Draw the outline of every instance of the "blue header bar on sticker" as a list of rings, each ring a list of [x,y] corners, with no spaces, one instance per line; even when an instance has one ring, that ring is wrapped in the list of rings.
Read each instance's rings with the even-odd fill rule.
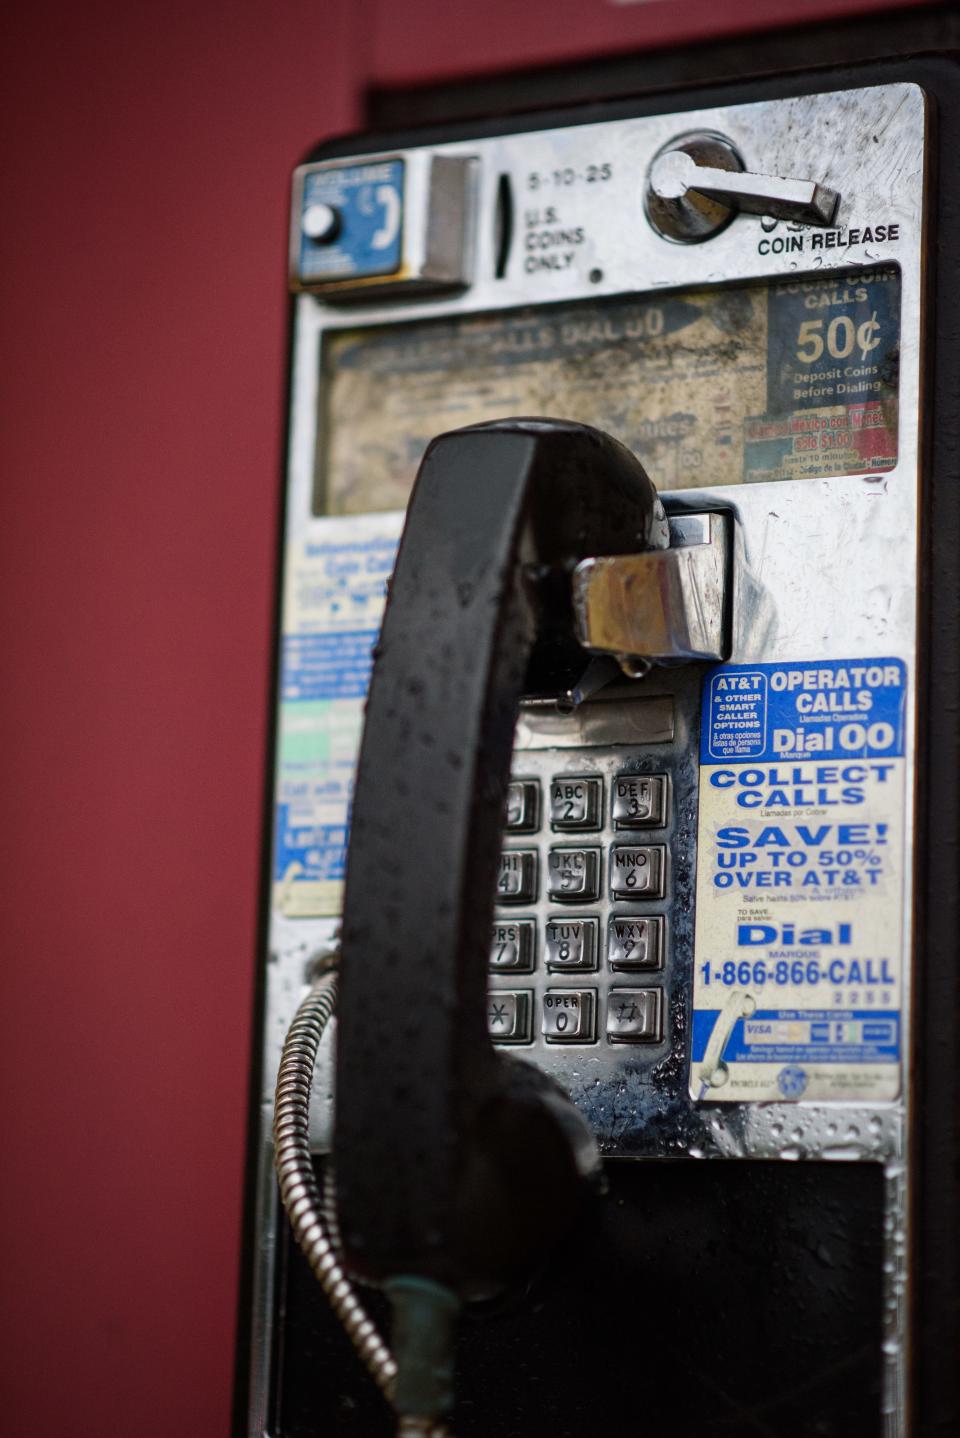
[[[903,756],[905,743],[906,666],[899,658],[829,660],[779,664],[725,665],[711,671],[705,678],[701,730],[701,764],[791,759],[831,759]]]

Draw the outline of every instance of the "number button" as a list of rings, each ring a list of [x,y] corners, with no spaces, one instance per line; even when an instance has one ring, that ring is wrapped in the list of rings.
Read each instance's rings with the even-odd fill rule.
[[[497,901],[502,904],[529,903],[536,899],[537,883],[537,868],[538,856],[536,850],[506,850],[501,855],[496,890]]]
[[[508,832],[534,832],[539,828],[540,792],[539,783],[535,780],[517,780],[509,783],[508,787],[505,820],[505,826]]]
[[[594,1043],[595,990],[549,990],[544,994],[541,1032],[548,1043]]]
[[[660,846],[644,846],[640,847],[613,847],[610,856],[610,882],[612,895],[615,899],[642,900],[664,897],[664,848]]]
[[[600,889],[600,851],[596,849],[551,849],[548,861],[548,893],[551,901],[565,903],[589,903],[598,900]]]
[[[662,966],[663,922],[662,917],[640,918],[611,917],[609,922],[607,954],[610,967],[614,969],[641,969],[656,970]]]
[[[596,969],[596,957],[597,919],[551,919],[546,926],[546,965],[550,971],[591,970]]]
[[[665,822],[666,800],[666,775],[617,775],[613,782],[612,815],[615,827],[621,829],[652,827],[663,827]]]
[[[597,777],[560,776],[552,779],[550,788],[551,825],[555,830],[568,831],[596,830],[600,827],[602,804],[602,780]]]
[[[507,923],[497,923],[493,925],[489,964],[490,971],[532,972],[534,965],[535,943],[535,921],[530,918]]]

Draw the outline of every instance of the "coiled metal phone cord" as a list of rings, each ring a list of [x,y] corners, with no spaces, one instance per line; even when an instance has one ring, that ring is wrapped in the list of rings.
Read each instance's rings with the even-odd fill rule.
[[[329,964],[300,1004],[284,1042],[276,1086],[273,1129],[276,1173],[282,1201],[298,1244],[359,1355],[386,1398],[393,1403],[397,1372],[397,1363],[359,1299],[337,1256],[332,1215],[336,1214],[331,1183],[327,1182],[321,1199],[309,1150],[309,1111],[311,1088],[320,1040],[337,1004],[338,984],[332,955]],[[445,1438],[447,1428],[425,1419],[402,1415],[397,1432],[405,1438]]]
[[[314,984],[298,1008],[285,1040],[276,1085],[273,1128],[276,1172],[283,1204],[293,1228],[294,1236],[367,1369],[388,1400],[392,1398],[397,1369],[395,1361],[356,1294],[337,1257],[323,1225],[321,1196],[315,1177],[308,1142],[310,1093],[320,1040],[337,1004],[338,984],[336,973],[328,970]]]

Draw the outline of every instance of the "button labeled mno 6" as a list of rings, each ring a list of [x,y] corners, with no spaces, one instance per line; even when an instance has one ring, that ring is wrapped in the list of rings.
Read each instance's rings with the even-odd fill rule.
[[[664,897],[664,846],[619,846],[612,849],[610,855],[610,886],[613,897],[619,899],[647,899]]]

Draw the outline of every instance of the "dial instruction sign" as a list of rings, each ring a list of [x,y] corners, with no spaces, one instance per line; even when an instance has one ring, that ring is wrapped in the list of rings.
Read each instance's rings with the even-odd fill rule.
[[[800,1100],[876,1101],[895,1098],[900,1089],[905,719],[907,687],[905,665],[896,657],[794,663],[721,666],[706,677],[703,696],[693,1026],[689,1092],[696,1099],[727,1102]]]
[[[329,332],[323,338],[321,356],[321,429],[316,455],[315,510],[336,514],[403,508],[419,463],[430,439],[447,430],[513,415],[561,415],[608,431],[638,455],[661,490],[777,481],[890,470],[897,458],[900,273],[894,265],[830,274],[792,275],[769,281],[509,310]]]

